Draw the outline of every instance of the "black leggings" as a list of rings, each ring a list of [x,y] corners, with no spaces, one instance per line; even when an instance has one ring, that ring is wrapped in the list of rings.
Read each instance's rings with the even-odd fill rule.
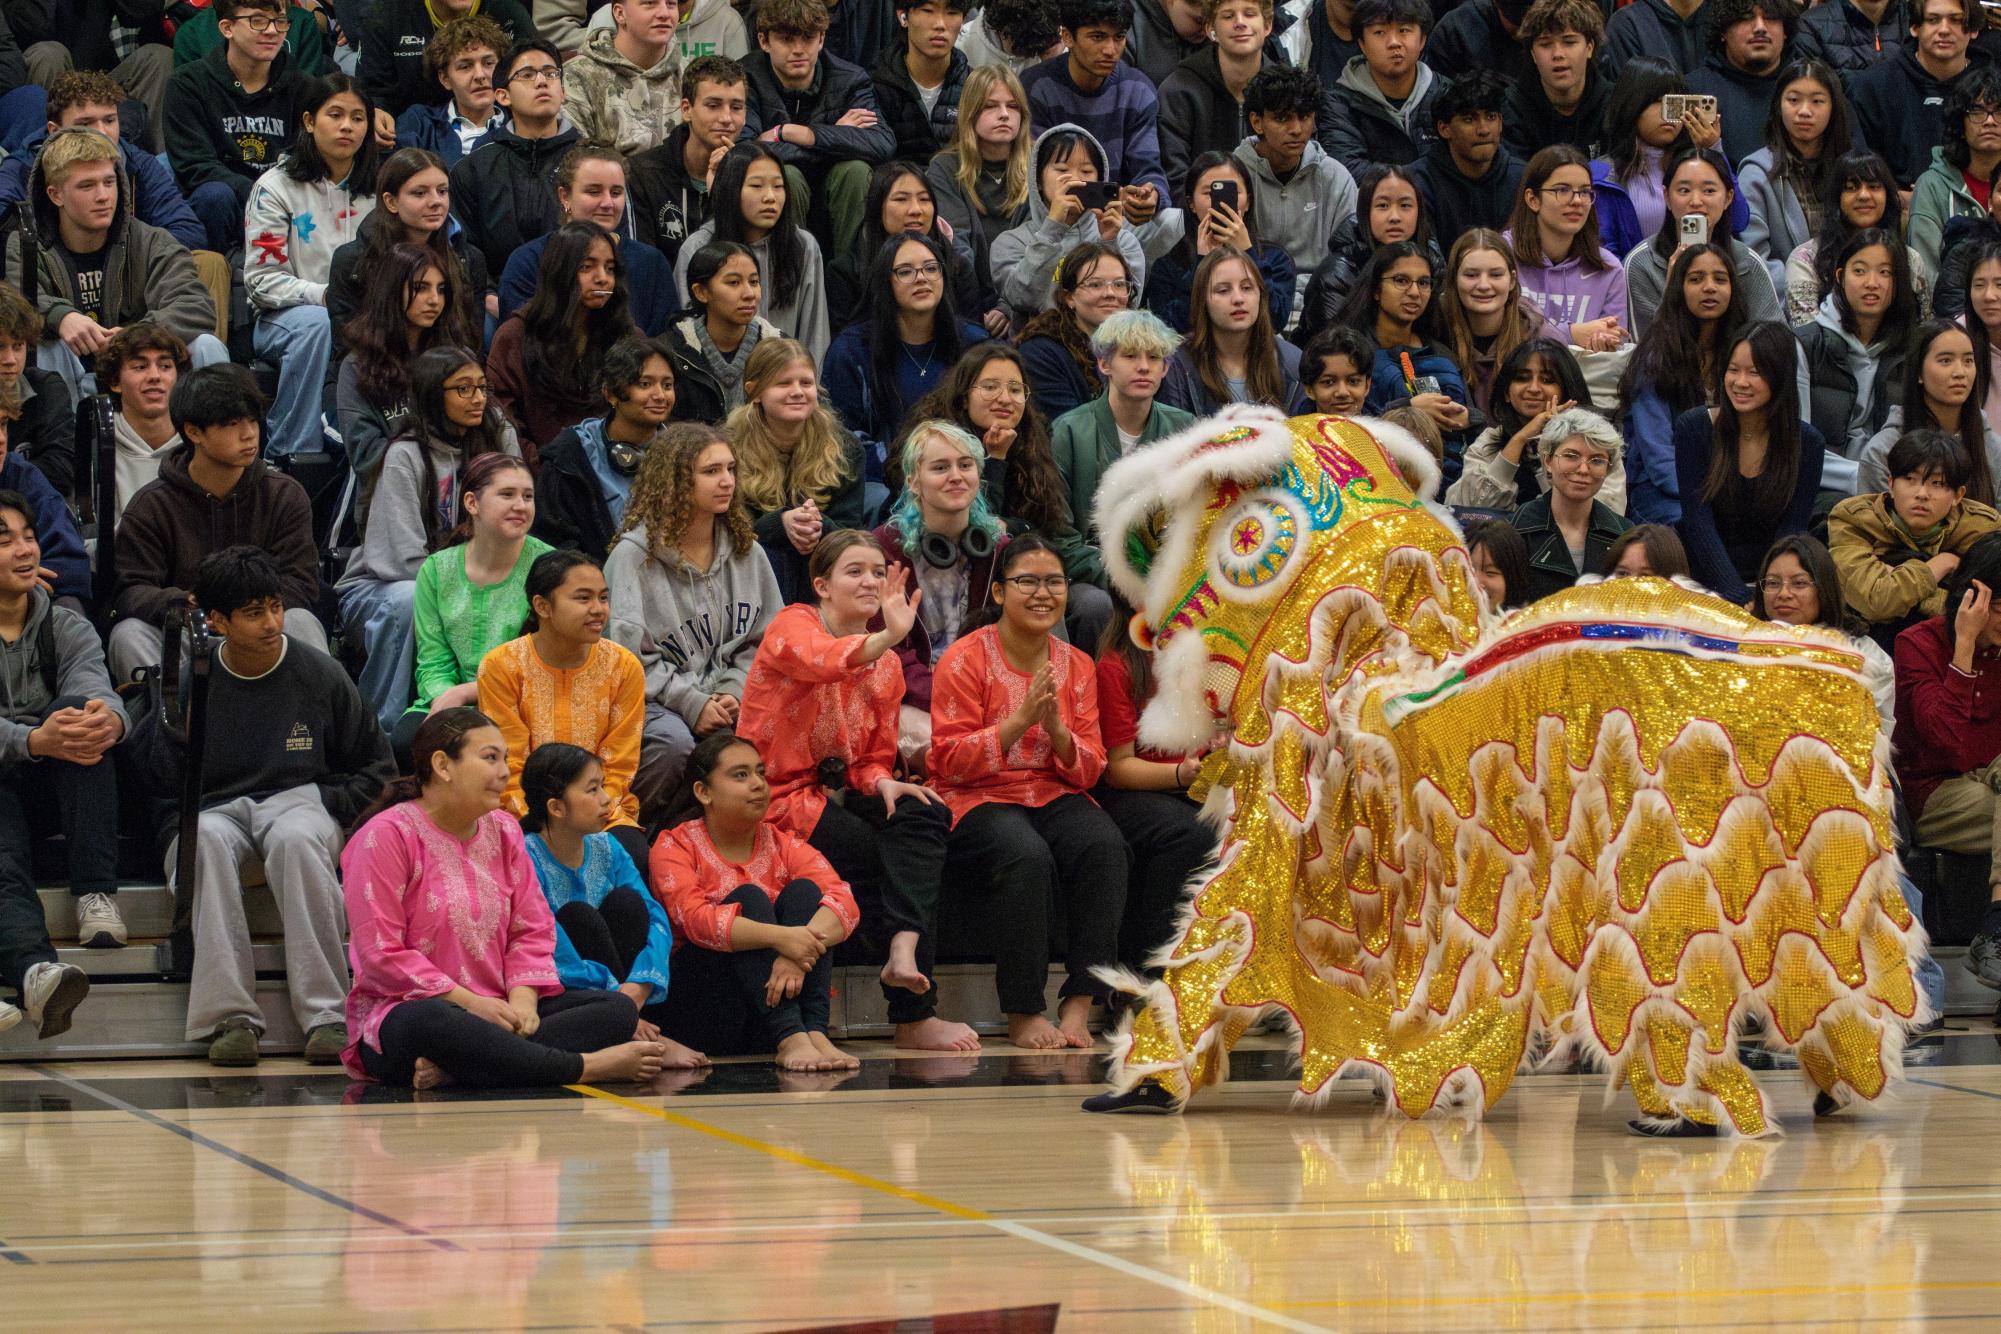
[[[1189,893],[1188,886],[1195,871],[1214,860],[1219,836],[1199,819],[1200,807],[1180,792],[1124,790],[1101,784],[1094,794],[1124,836],[1131,851],[1132,867],[1118,947],[1119,962],[1136,971],[1148,972],[1147,958],[1170,941]]]
[[[597,907],[577,899],[555,912],[555,919],[580,957],[605,967],[621,983],[626,982],[635,963],[646,948],[651,924],[648,906],[636,890],[622,886],[609,891]],[[641,1008],[641,1017],[658,1023],[657,1009],[662,1002]]]
[[[639,1017],[629,998],[618,992],[575,991],[539,1000],[540,1025],[532,1037],[524,1038],[480,1018],[440,997],[398,1004],[383,1021],[379,1034],[380,1052],[363,1040],[358,1050],[367,1075],[385,1084],[409,1086],[418,1057],[430,1059],[460,1086],[487,1088],[545,1087],[577,1083],[583,1075],[583,1054],[632,1041]]]
[[[894,815],[886,814],[880,797],[848,792],[844,802],[829,801],[809,841],[864,901],[880,904],[884,931],[890,934],[911,930],[918,933],[916,960],[921,973],[930,978],[934,967],[938,901],[951,818],[946,808],[908,795],[899,801]],[[916,1023],[936,1013],[936,987],[921,995],[883,984],[890,1019],[895,1024]]]
[[[798,995],[767,1007],[764,992],[778,954],[775,950],[714,951],[687,943],[674,953],[670,990],[659,1025],[665,1035],[708,1055],[745,1055],[772,1052],[782,1040],[803,1032],[826,1032],[830,1015],[832,951],[826,951],[806,974]],[[808,925],[819,909],[822,892],[816,884],[802,879],[787,884],[774,901],[755,885],[742,885],[722,900],[737,905],[743,920],[792,927]]]

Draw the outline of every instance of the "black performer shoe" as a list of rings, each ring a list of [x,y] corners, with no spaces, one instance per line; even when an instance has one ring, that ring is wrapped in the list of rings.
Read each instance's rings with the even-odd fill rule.
[[[1718,1136],[1717,1127],[1677,1117],[1658,1118],[1643,1117],[1628,1122],[1628,1132],[1641,1137],[1660,1138],[1706,1138]]]
[[[1130,1113],[1164,1115],[1179,1111],[1183,1103],[1171,1095],[1165,1087],[1151,1080],[1146,1080],[1124,1093],[1107,1092],[1088,1098],[1081,1104],[1084,1111],[1095,1113]]]
[[[1818,1118],[1824,1118],[1832,1116],[1842,1110],[1842,1105],[1830,1094],[1824,1091],[1816,1092],[1812,1107],[1814,1116]]]

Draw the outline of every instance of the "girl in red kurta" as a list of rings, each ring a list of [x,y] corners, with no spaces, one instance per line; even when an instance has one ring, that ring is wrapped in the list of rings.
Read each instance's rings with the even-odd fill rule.
[[[1089,656],[1053,636],[1065,617],[1068,586],[1061,560],[1046,541],[1027,535],[1010,543],[999,562],[995,587],[998,622],[960,638],[942,655],[933,674],[931,776],[955,820],[949,848],[954,883],[981,888],[994,900],[996,979],[1012,1042],[1027,1047],[1089,1047],[1091,1005],[1109,995],[1091,969],[1116,962],[1119,928],[1126,895],[1128,851],[1118,828],[1087,794],[1107,763],[1099,731],[1095,667]],[[1049,960],[1047,915],[1059,894],[1065,909],[1067,958],[1056,1027],[1042,1016]]]
[[[662,1029],[676,1040],[707,1054],[736,1055],[776,1050],[780,1067],[800,1071],[858,1069],[859,1063],[828,1040],[832,949],[859,925],[859,912],[847,885],[808,843],[766,819],[772,801],[765,765],[754,746],[725,730],[706,737],[694,750],[686,770],[703,814],[660,835],[650,855],[651,889],[668,911],[676,941]]]
[[[938,1018],[931,975],[938,899],[951,820],[940,796],[928,788],[894,779],[904,678],[895,648],[910,634],[922,595],[912,588],[907,565],[890,577],[883,545],[866,531],[844,530],[821,539],[808,564],[817,604],[787,606],[767,626],[745,685],[737,731],[763,753],[773,794],[769,821],[810,842],[849,883],[873,888],[893,935],[882,981],[899,1048],[976,1051],[979,1039],[968,1026]],[[884,627],[870,634],[871,619],[881,619]]]

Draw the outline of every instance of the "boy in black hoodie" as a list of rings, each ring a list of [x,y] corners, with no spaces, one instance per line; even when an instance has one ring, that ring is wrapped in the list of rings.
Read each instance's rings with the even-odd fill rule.
[[[1432,113],[1438,138],[1410,169],[1435,235],[1447,247],[1469,227],[1506,229],[1519,191],[1525,164],[1504,147],[1505,128],[1502,111],[1508,88],[1503,77],[1488,70],[1477,70],[1454,81],[1434,102]]]
[[[1909,189],[1930,164],[1933,147],[1944,143],[1943,106],[1957,79],[1974,63],[1987,63],[1987,53],[1971,44],[1986,24],[1978,0],[1912,0],[1910,11],[1911,42],[1875,66],[1852,77],[1847,87],[1859,138],[1886,158],[1900,186]]]
[[[1203,0],[1203,15],[1213,34],[1213,41],[1180,63],[1159,88],[1159,132],[1162,166],[1169,180],[1179,187],[1192,161],[1208,152],[1229,153],[1251,133],[1243,107],[1243,91],[1265,64],[1264,47],[1274,22],[1271,0]]]
[[[562,59],[554,46],[536,37],[519,42],[503,57],[496,72],[495,102],[509,113],[509,123],[494,130],[449,172],[452,209],[468,240],[484,256],[489,274],[501,275],[514,251],[526,242],[553,231],[560,219],[554,175],[564,155],[581,141],[580,133],[564,116],[565,92],[561,77]]]
[[[1604,45],[1605,25],[1595,0],[1536,0],[1522,20],[1520,34],[1533,62],[1528,78],[1514,83],[1502,111],[1504,141],[1511,152],[1525,162],[1546,147],[1566,143],[1590,158],[1602,157],[1605,115],[1613,86],[1600,67],[1599,54]]]
[[[1704,63],[1688,77],[1689,92],[1717,98],[1725,154],[1733,167],[1765,145],[1766,126],[1779,89],[1779,69],[1792,53],[1792,44],[1798,25],[1798,12],[1789,0],[1712,0],[1707,6],[1709,53]]]
[[[244,213],[253,184],[289,148],[298,128],[294,105],[300,80],[285,49],[284,0],[215,0],[215,10],[224,42],[199,60],[176,70],[169,82],[165,102],[165,145],[175,178],[207,233],[207,249],[226,254],[243,248]]]
[[[741,66],[724,56],[706,55],[695,58],[684,70],[680,120],[665,142],[631,157],[628,162],[629,210],[638,238],[657,247],[672,265],[685,238],[708,221],[710,214],[708,184],[721,159],[744,132],[747,114],[747,79]]]

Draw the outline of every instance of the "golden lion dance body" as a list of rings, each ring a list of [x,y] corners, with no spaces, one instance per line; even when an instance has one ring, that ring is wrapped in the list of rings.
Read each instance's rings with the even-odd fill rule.
[[[1115,1047],[1115,1088],[1153,1081],[1176,1100],[1227,1076],[1229,1048],[1266,1006],[1284,1006],[1300,1028],[1303,1094],[1322,1094],[1350,1066],[1368,1070],[1410,1116],[1452,1101],[1494,1105],[1522,1061],[1532,1032],[1603,1064],[1649,1114],[1758,1136],[1774,1128],[1761,1093],[1737,1058],[1737,1028],[1753,1015],[1835,1101],[1879,1095],[1899,1070],[1906,1026],[1924,1016],[1913,970],[1925,942],[1898,889],[1887,750],[1857,652],[1837,634],[1760,622],[1738,607],[1663,579],[1618,580],[1570,590],[1484,629],[1460,535],[1422,501],[1438,470],[1412,438],[1388,424],[1240,409],[1119,461],[1098,492],[1098,519],[1113,580],[1141,612],[1134,632],[1155,650],[1157,691],[1140,722],[1142,744],[1191,753],[1228,734],[1203,768],[1207,815],[1224,829],[1217,867],[1195,891],[1181,936],[1161,953],[1162,980],[1120,979],[1144,999]]]

